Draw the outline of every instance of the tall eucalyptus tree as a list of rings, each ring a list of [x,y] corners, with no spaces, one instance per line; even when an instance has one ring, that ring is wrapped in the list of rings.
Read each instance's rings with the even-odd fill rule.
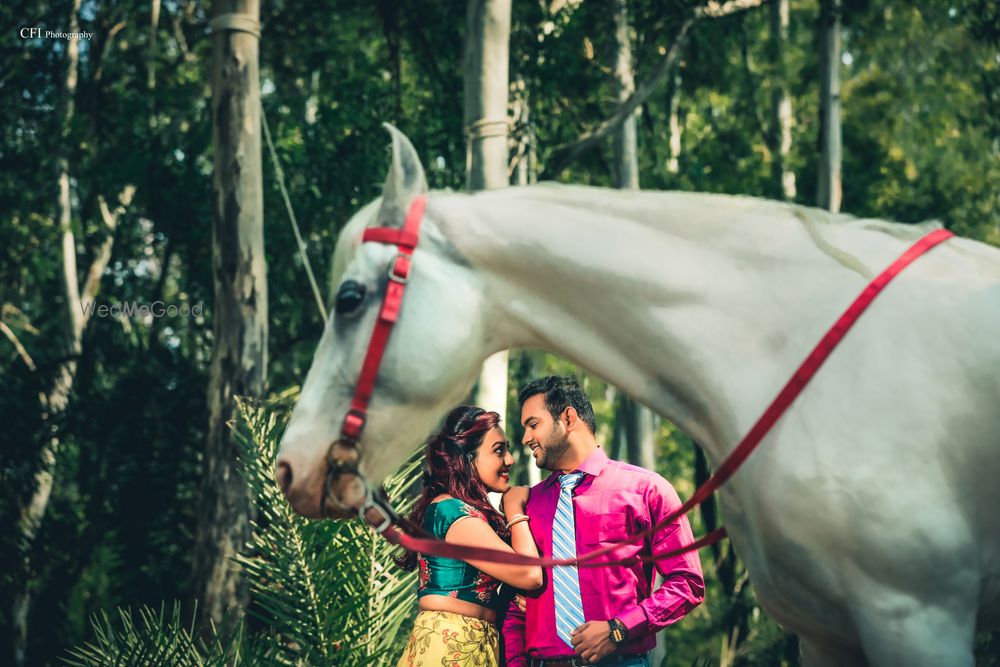
[[[260,397],[264,394],[267,362],[267,291],[263,228],[259,61],[259,0],[216,0],[213,20],[212,95],[214,160],[213,181],[213,252],[214,308],[212,361],[208,393],[209,421],[204,454],[193,570],[202,621],[218,624],[229,609],[228,618],[236,621],[249,596],[234,559],[249,538],[251,506],[247,484],[237,470],[238,447],[227,424],[234,418],[236,396]]]

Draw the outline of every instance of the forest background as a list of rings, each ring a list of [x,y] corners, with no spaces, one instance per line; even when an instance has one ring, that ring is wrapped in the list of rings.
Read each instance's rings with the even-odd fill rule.
[[[263,149],[263,223],[268,295],[266,381],[233,421],[254,524],[241,558],[246,619],[209,612],[222,632],[207,629],[203,513],[213,347],[211,8],[189,0],[6,2],[0,10],[0,379],[0,660],[18,665],[105,664],[115,657],[146,663],[392,664],[416,607],[413,578],[391,568],[389,551],[358,524],[308,523],[290,515],[270,481],[270,459],[324,326],[280,191],[283,180],[320,286],[325,282],[337,234],[356,209],[379,195],[388,163],[386,120],[408,133],[423,160],[431,188],[466,188],[467,123],[462,107],[466,4],[441,0],[268,2],[261,5],[260,97],[278,163]],[[1000,8],[988,0],[931,0],[917,4],[879,0],[775,0],[713,18],[692,2],[641,0],[529,0],[513,3],[509,44],[509,181],[516,184],[545,180],[627,187],[618,131],[571,158],[565,149],[616,112],[627,86],[655,82],[634,118],[635,163],[641,188],[746,194],[832,207],[822,176],[835,156],[843,182],[839,208],[854,215],[916,223],[933,217],[957,233],[1000,246]],[[737,554],[726,544],[701,552],[710,589],[704,606],[661,635],[661,665],[798,665],[796,642],[761,611]],[[508,415],[516,415],[516,388],[543,372],[578,373],[595,403],[600,437],[614,456],[655,467],[686,497],[710,471],[690,438],[639,408],[604,382],[543,351],[515,349],[509,356]],[[821,87],[828,25],[835,25],[841,149],[833,158],[819,140],[828,109]],[[181,310],[165,317],[87,315],[87,302],[164,304]],[[977,636],[978,663],[1000,665],[1000,634]],[[388,484],[395,498],[413,497],[412,460]],[[722,522],[710,504],[692,517],[698,534]],[[91,34],[77,41],[23,32],[28,28]],[[527,458],[520,454],[513,481],[528,481]],[[623,33],[629,47],[629,75],[621,74]],[[520,442],[517,419],[507,420],[511,440]]]

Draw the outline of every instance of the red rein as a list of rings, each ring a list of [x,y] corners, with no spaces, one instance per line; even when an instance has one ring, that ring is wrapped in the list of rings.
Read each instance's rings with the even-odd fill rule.
[[[738,445],[726,458],[711,477],[679,508],[655,525],[626,539],[571,559],[536,558],[496,550],[450,544],[443,540],[410,536],[394,524],[383,529],[382,534],[389,542],[420,553],[464,560],[478,560],[521,565],[595,567],[633,562],[639,560],[646,562],[664,559],[713,544],[726,537],[726,531],[721,527],[680,549],[646,556],[621,559],[601,559],[621,546],[646,537],[665,527],[705,501],[737,471],[788,408],[861,315],[888,284],[905,268],[917,258],[954,234],[939,228],[927,234],[916,242],[868,285],[827,332]],[[342,438],[354,443],[360,438],[379,365],[392,328],[398,317],[411,266],[412,253],[418,242],[419,228],[425,205],[424,196],[418,196],[413,202],[402,230],[391,228],[371,228],[364,231],[363,241],[396,244],[399,252],[389,269],[389,280],[379,317],[372,334],[351,407],[342,426]]]

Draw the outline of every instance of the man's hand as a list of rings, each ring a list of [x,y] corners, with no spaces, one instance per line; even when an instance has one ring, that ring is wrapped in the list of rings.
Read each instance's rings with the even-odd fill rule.
[[[529,494],[529,487],[525,486],[513,486],[502,495],[502,506],[505,516],[508,521],[515,516],[519,514],[525,514],[524,510]]]
[[[606,621],[593,621],[583,623],[571,632],[571,639],[575,652],[591,663],[596,663],[613,652],[617,646],[610,640],[610,624]]]

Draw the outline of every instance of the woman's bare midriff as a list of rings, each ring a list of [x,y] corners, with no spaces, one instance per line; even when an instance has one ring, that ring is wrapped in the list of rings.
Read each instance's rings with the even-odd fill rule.
[[[455,613],[465,616],[482,620],[492,623],[496,623],[496,612],[484,606],[447,596],[437,595],[426,595],[419,598],[419,608],[423,611],[441,611]]]

